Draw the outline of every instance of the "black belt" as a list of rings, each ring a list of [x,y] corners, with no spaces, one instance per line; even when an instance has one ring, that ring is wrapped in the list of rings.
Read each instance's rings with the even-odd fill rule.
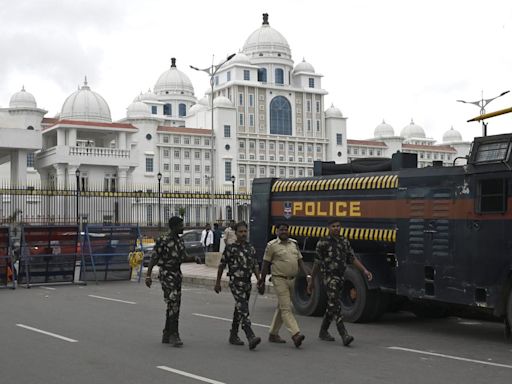
[[[292,280],[296,277],[294,276],[291,277],[289,276],[273,275],[273,277],[283,278],[284,279],[288,280]]]

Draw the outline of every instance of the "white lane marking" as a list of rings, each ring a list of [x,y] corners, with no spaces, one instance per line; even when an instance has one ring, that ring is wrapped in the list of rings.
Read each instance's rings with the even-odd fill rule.
[[[40,286],[41,289],[52,290],[56,290],[56,288],[43,286]]]
[[[232,319],[225,318],[214,316],[197,313],[193,313],[193,315],[197,316],[202,317],[220,320],[225,321],[232,322]],[[251,322],[252,325],[266,328],[270,328],[270,326],[256,323]]]
[[[475,363],[486,365],[512,369],[512,365],[501,364],[478,360],[449,355],[418,350],[400,347],[386,347],[389,349],[415,353],[419,354],[432,356],[439,357],[456,360]]]
[[[92,295],[88,295],[88,297],[100,299],[110,301],[119,302],[129,304],[136,304],[136,302],[122,300],[111,298],[100,296]]]
[[[215,384],[225,384],[225,383],[215,380],[200,376],[190,373],[175,369],[165,366],[157,366],[157,368],[166,371],[174,373],[191,378],[208,383]]]
[[[45,331],[22,324],[17,323],[16,326],[39,333],[43,334],[60,339],[65,341],[72,342],[70,343],[78,342],[78,340],[76,340],[69,338],[53,333]]]

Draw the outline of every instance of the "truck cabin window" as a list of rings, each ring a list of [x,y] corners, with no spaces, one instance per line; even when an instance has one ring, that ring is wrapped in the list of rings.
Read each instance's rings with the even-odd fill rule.
[[[476,157],[475,159],[476,163],[500,162],[505,161],[508,159],[510,148],[509,142],[496,142],[494,143],[483,143],[478,146]]]
[[[478,213],[496,213],[505,212],[507,208],[506,205],[507,198],[506,189],[506,184],[504,179],[488,179],[488,180],[479,180],[477,201],[478,203]]]

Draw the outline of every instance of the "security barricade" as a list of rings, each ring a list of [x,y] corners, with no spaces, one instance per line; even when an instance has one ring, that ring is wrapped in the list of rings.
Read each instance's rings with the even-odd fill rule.
[[[78,256],[78,248],[80,232],[77,225],[53,225],[51,226],[23,226],[21,234],[21,253],[19,263],[18,284],[26,284],[27,288],[33,285],[63,283],[73,283],[75,278],[75,272]]]
[[[6,288],[8,287],[15,288],[15,278],[14,263],[12,257],[10,243],[10,232],[9,227],[0,227],[0,288]]]
[[[132,268],[130,264],[129,255],[136,250],[137,241],[141,238],[138,226],[104,226],[86,225],[85,230],[83,247],[84,263],[82,266],[80,275],[82,280],[87,281],[96,280],[94,281],[131,280]]]

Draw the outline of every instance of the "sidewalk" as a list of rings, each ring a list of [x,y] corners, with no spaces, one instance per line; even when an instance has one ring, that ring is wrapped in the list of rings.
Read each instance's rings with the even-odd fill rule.
[[[204,264],[198,264],[191,262],[187,263],[183,263],[181,266],[183,277],[183,283],[213,288],[215,284],[217,276],[217,268],[211,267]],[[224,288],[228,288],[229,279],[227,276],[227,269],[226,267],[221,279],[221,286]],[[267,279],[265,293],[270,294],[274,294],[274,290],[273,285]],[[158,268],[154,267],[152,273],[152,279],[158,279]],[[253,288],[256,288],[256,279],[254,275],[252,277]],[[146,267],[143,271],[143,276],[146,276]]]

